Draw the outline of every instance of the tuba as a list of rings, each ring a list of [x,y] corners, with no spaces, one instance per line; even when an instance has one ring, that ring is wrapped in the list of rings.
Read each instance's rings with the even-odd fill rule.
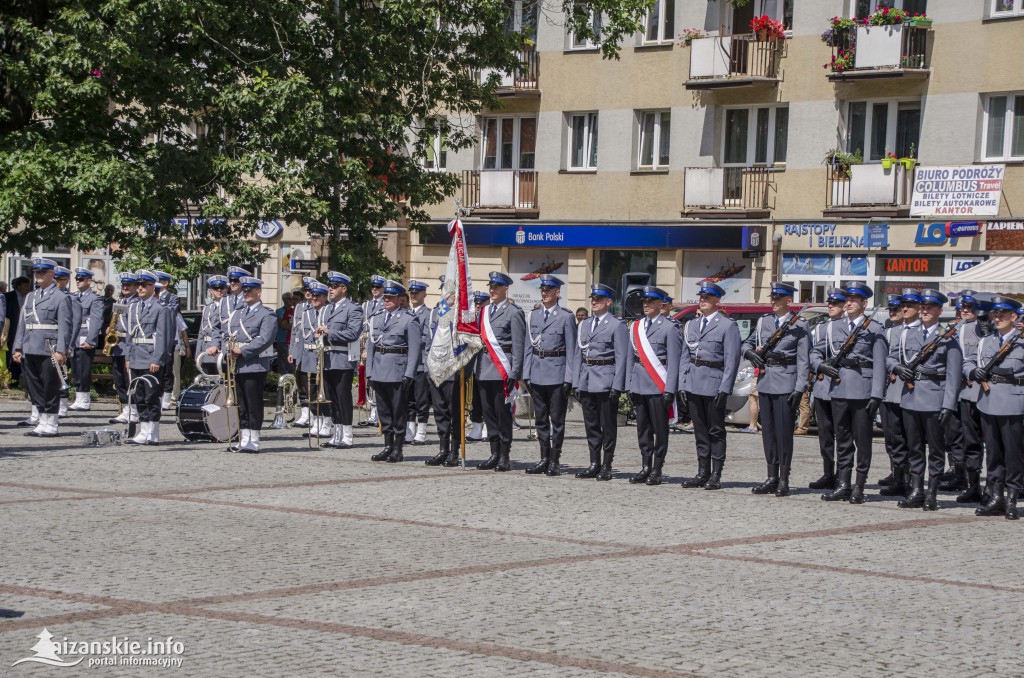
[[[276,407],[271,428],[278,429],[282,429],[286,427],[285,418],[294,419],[295,409],[298,401],[297,386],[297,381],[294,375],[288,374],[279,376]]]

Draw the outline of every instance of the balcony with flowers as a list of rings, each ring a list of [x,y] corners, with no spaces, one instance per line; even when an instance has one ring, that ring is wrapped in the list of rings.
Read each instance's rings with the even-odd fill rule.
[[[929,35],[931,31],[931,19],[922,14],[910,14],[903,9],[883,7],[862,19],[833,17],[820,39],[832,49],[831,60],[824,65],[830,81],[837,82],[884,78],[912,78],[923,79],[929,77]]]
[[[776,87],[779,82],[780,63],[785,54],[786,35],[784,26],[782,22],[764,15],[755,17],[749,22],[750,33],[719,36],[709,36],[699,29],[686,29],[679,37],[679,45],[690,49],[690,61],[689,76],[685,84],[686,90],[703,90],[744,87]]]

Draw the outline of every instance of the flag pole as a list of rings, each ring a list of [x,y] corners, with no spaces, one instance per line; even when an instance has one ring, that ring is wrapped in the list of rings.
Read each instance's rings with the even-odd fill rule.
[[[460,429],[461,441],[460,446],[461,464],[464,471],[468,469],[466,457],[466,429],[465,365],[460,370],[459,382],[460,388]],[[455,198],[455,216],[456,220],[460,219],[463,210],[461,199]],[[461,309],[457,309],[457,313],[461,313]]]

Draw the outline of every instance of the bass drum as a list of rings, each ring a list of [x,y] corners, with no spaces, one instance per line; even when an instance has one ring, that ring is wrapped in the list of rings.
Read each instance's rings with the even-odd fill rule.
[[[179,430],[186,440],[204,442],[227,442],[237,437],[239,420],[237,405],[226,409],[227,391],[223,384],[215,383],[193,384],[180,393],[177,409],[177,422]]]

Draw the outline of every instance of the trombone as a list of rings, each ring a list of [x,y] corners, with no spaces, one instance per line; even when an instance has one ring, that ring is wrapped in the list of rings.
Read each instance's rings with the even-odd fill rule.
[[[321,405],[332,402],[326,397],[324,376],[326,347],[324,335],[319,335],[316,340],[317,361],[316,366],[317,391],[316,400],[310,400],[310,405],[316,405],[316,418],[307,438],[309,448],[318,450],[321,446],[321,426],[320,417]],[[307,393],[312,393],[311,380],[311,375],[307,374]],[[313,427],[315,429],[316,447],[313,446]],[[311,416],[310,421],[314,421]]]
[[[229,432],[232,428],[230,422],[232,410],[236,405],[237,400],[235,368],[236,370],[236,357],[233,350],[238,345],[234,334],[230,334],[226,345],[225,354],[225,361],[224,382],[227,394],[225,405]],[[228,450],[233,451],[229,446]]]

